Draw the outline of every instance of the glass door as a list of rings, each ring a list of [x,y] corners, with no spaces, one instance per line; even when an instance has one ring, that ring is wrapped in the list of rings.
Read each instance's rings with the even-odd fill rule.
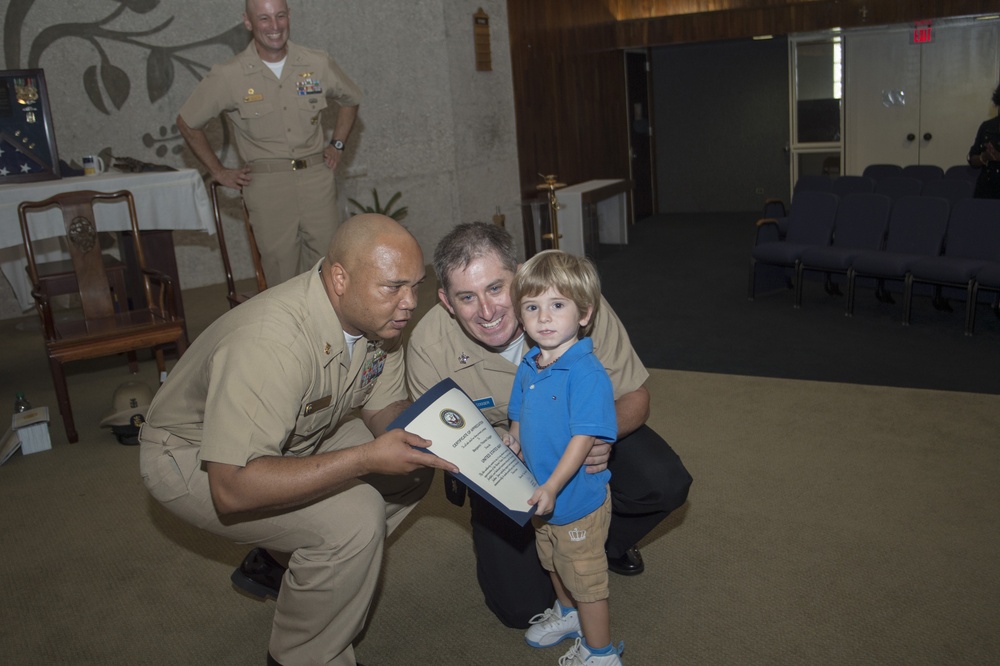
[[[843,123],[842,114],[843,69],[842,42],[839,32],[793,36],[789,39],[790,75],[790,117],[791,189],[800,175],[824,174],[834,178],[841,173]]]

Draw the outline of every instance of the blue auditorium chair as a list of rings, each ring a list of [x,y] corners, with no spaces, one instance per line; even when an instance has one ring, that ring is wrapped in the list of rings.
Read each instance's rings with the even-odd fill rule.
[[[786,229],[784,222],[788,215],[790,207],[794,205],[795,197],[797,193],[805,191],[814,191],[827,192],[832,191],[834,179],[826,175],[806,174],[798,177],[793,189],[791,206],[786,206],[784,200],[780,198],[769,198],[765,200],[763,214],[763,218],[777,219],[782,237]]]
[[[925,184],[934,180],[942,179],[944,176],[944,169],[937,165],[923,164],[904,165],[902,175],[905,177],[910,177],[915,178]]]
[[[788,268],[796,269],[802,251],[807,247],[830,244],[839,198],[830,192],[818,192],[804,191],[796,194],[794,206],[786,220],[788,228],[783,240],[778,240],[773,228],[779,223],[773,219],[758,220],[757,227],[758,239],[751,253],[748,295],[749,300],[754,300],[756,269],[758,263]],[[762,235],[772,240],[761,242]]]
[[[888,177],[901,177],[903,174],[903,169],[900,165],[890,164],[870,164],[863,170],[862,175],[871,178],[877,182],[882,179]]]
[[[847,273],[848,290],[846,314],[853,317],[857,278],[876,278],[876,297],[883,302],[893,302],[884,285],[887,280],[904,282],[910,267],[915,261],[940,254],[947,229],[950,209],[948,201],[940,197],[904,196],[894,202],[890,214],[884,250],[863,252],[855,257]]]
[[[838,196],[843,197],[852,193],[872,193],[875,189],[875,181],[869,177],[853,175],[843,175],[832,180],[832,192]]]
[[[904,298],[904,325],[909,325],[913,285],[917,283],[931,284],[940,287],[960,288],[966,291],[966,304],[965,335],[972,335],[973,295],[976,278],[979,271],[993,263],[1000,254],[1000,200],[971,198],[958,201],[951,209],[943,253],[939,256],[926,258],[913,262],[906,279]]]
[[[911,196],[920,195],[923,185],[922,181],[916,178],[900,176],[882,178],[876,181],[875,192],[886,195],[895,200],[902,196]]]
[[[796,287],[795,308],[801,307],[804,271],[821,271],[826,274],[825,281],[827,294],[837,294],[841,293],[829,278],[833,274],[846,274],[857,256],[865,251],[878,251],[883,247],[893,200],[884,195],[872,193],[852,193],[841,198],[835,219],[831,244],[804,248],[797,266],[795,283]]]
[[[921,191],[921,195],[928,196],[935,196],[945,198],[953,205],[957,201],[964,198],[968,198],[973,196],[975,185],[974,181],[957,178],[943,178],[929,181],[924,183]]]
[[[957,164],[945,169],[944,179],[961,179],[968,180],[975,183],[978,178],[980,170],[967,164]]]

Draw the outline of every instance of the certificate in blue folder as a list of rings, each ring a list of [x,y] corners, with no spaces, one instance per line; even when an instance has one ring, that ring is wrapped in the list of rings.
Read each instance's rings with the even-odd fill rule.
[[[389,425],[387,429],[401,428],[432,441],[432,446],[424,450],[455,464],[460,470],[455,475],[474,491],[486,499],[520,525],[526,525],[536,508],[527,504],[538,484],[526,466],[502,441],[500,436],[464,391],[449,377],[434,386],[403,412]]]

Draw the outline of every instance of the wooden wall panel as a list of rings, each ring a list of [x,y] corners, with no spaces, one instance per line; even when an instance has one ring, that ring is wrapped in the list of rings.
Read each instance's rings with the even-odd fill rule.
[[[511,0],[508,5],[515,104],[518,126],[519,163],[522,192],[526,199],[537,195],[536,185],[543,182],[539,174],[556,174],[562,182],[576,183],[595,178],[628,178],[627,139],[623,54],[615,45],[614,20],[602,0],[576,0],[572,3],[547,1]]]
[[[839,27],[855,27],[860,24],[876,25],[939,17],[971,15],[997,12],[996,0],[606,0],[609,12],[618,21],[654,19],[695,15],[703,17],[734,11],[740,12],[751,11],[764,13],[775,12],[782,13],[792,8],[799,14],[821,16],[833,14],[837,16]],[[836,27],[829,24],[820,28]]]
[[[740,38],[761,34],[788,34],[821,30],[837,27],[848,28],[891,24],[946,17],[984,14],[1000,10],[1000,4],[994,0],[815,0],[801,2],[781,2],[777,0],[723,0],[696,3],[714,5],[717,9],[701,13],[681,13],[671,0],[609,0],[615,7],[613,13],[621,18],[617,26],[617,43],[620,48]],[[676,5],[696,4],[680,2]]]

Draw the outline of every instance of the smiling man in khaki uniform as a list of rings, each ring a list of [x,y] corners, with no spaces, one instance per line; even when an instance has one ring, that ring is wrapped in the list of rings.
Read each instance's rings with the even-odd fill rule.
[[[151,495],[173,514],[200,528],[242,544],[256,544],[290,556],[277,599],[269,647],[268,663],[355,665],[352,642],[364,626],[380,570],[384,540],[425,494],[435,466],[454,471],[454,465],[413,448],[427,446],[428,441],[398,429],[386,433],[385,428],[408,404],[400,336],[416,306],[417,291],[426,270],[417,241],[393,219],[375,214],[348,219],[338,230],[327,256],[309,271],[263,293],[221,316],[199,335],[155,395],[140,433],[140,472]]]
[[[277,285],[311,266],[327,249],[338,222],[334,173],[355,120],[363,93],[327,54],[289,42],[290,14],[285,0],[247,0],[243,20],[253,38],[247,49],[230,60],[213,67],[180,110],[176,123],[188,146],[216,180],[227,187],[242,189],[269,286]],[[236,170],[224,167],[211,147],[202,127],[223,112],[234,131],[237,149],[245,164]],[[339,105],[332,140],[327,142],[321,118],[329,98]]]

